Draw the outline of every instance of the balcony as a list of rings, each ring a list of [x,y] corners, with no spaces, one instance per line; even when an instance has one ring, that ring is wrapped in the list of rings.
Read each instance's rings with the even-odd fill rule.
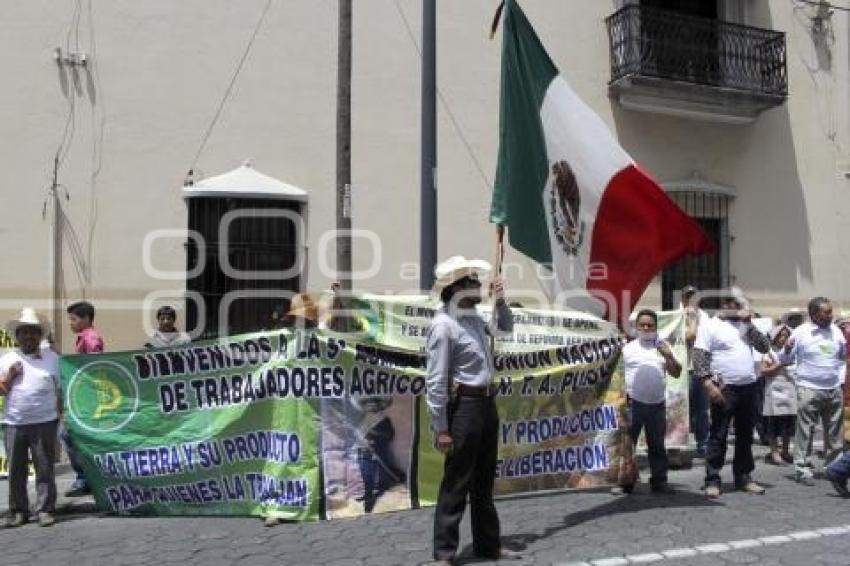
[[[764,111],[782,104],[787,96],[786,41],[785,33],[637,5],[628,5],[606,18],[610,46],[611,80],[609,84],[610,93],[624,108],[635,110],[729,123],[751,123]]]

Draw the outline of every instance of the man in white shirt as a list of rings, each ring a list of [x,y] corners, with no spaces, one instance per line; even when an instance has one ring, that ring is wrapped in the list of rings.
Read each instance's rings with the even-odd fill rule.
[[[499,520],[493,500],[493,491],[498,450],[498,415],[495,400],[495,387],[492,383],[494,369],[489,336],[498,331],[511,333],[513,326],[512,313],[505,302],[501,279],[494,280],[493,293],[495,299],[493,317],[488,325],[477,312],[476,305],[482,301],[480,279],[491,270],[488,262],[455,256],[437,266],[434,290],[444,304],[435,315],[426,335],[427,402],[437,449],[446,454],[444,474],[439,491],[434,520],[433,557],[439,563],[450,564],[455,559],[459,541],[459,529],[468,497],[471,505],[473,550],[477,556],[491,559],[510,558],[516,555],[501,545]]]
[[[787,342],[780,356],[782,363],[796,363],[798,412],[794,448],[794,461],[797,481],[810,486],[814,473],[809,460],[815,426],[822,422],[824,427],[824,462],[832,462],[840,453],[843,446],[843,396],[842,381],[847,345],[843,332],[833,323],[833,309],[829,300],[823,297],[815,297],[807,304],[810,321],[796,328]]]
[[[6,451],[9,462],[9,514],[6,527],[19,527],[28,521],[29,505],[27,490],[28,460],[31,453],[36,475],[37,509],[39,525],[52,526],[57,494],[54,471],[60,399],[58,356],[52,350],[39,348],[47,326],[43,318],[30,308],[24,308],[18,316],[7,324],[7,331],[16,338],[18,348],[0,357],[0,394],[7,396],[3,418]]]
[[[672,493],[667,481],[668,463],[664,441],[666,432],[666,373],[679,377],[682,369],[681,365],[676,359],[669,344],[659,339],[657,332],[657,315],[653,310],[645,309],[638,312],[635,323],[638,336],[623,348],[623,358],[627,393],[630,412],[630,425],[629,432],[633,442],[637,443],[641,430],[645,430],[651,474],[650,486],[653,493]],[[630,485],[625,485],[620,488],[624,493],[630,493],[634,487]]]
[[[751,346],[765,354],[769,349],[768,339],[751,324],[752,315],[742,295],[733,292],[722,300],[721,310],[704,324],[700,324],[694,346],[694,370],[706,389],[711,403],[711,417],[706,469],[705,491],[707,498],[719,497],[721,484],[720,472],[724,464],[730,424],[734,421],[735,431],[735,450],[733,462],[733,475],[736,488],[752,494],[764,494],[764,488],[752,480],[750,476],[754,468],[752,445],[758,384],[753,362]]]

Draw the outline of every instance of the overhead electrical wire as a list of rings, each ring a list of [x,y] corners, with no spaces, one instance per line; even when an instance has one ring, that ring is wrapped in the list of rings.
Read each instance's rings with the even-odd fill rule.
[[[464,132],[458,120],[452,111],[448,101],[440,88],[435,89],[442,108],[446,113],[460,140],[488,191],[492,191],[493,184],[484,170]],[[399,0],[395,0],[395,5],[410,38],[420,58],[422,57],[422,51],[411,26],[399,3]]]
[[[272,0],[267,1],[256,24],[249,40],[235,69],[230,81],[224,93],[213,117],[203,137],[189,169],[190,171],[194,170],[201,155],[207,143],[229,97],[253,46],[255,40],[259,32],[272,4]]]

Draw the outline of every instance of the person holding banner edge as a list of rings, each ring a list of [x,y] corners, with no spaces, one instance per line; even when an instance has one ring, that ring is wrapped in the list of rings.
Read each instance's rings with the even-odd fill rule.
[[[469,260],[461,256],[455,256],[435,267],[434,294],[439,296],[444,305],[436,313],[426,335],[427,401],[436,448],[445,455],[444,475],[440,486],[434,519],[433,556],[436,563],[451,564],[455,558],[459,542],[459,527],[469,495],[472,518],[473,549],[477,556],[494,559],[517,558],[517,554],[501,546],[499,520],[493,500],[493,494],[498,447],[498,417],[495,400],[493,353],[488,337],[501,332],[510,333],[513,328],[512,314],[504,299],[503,283],[500,277],[493,278],[492,289],[494,299],[493,316],[488,324],[475,309],[482,299],[480,278],[491,272],[491,264],[482,260]]]
[[[667,482],[668,462],[665,445],[666,423],[666,373],[678,378],[683,368],[674,355],[670,344],[658,338],[657,329],[657,315],[654,310],[644,309],[637,313],[635,324],[638,336],[623,348],[623,359],[630,418],[629,433],[632,441],[636,444],[642,430],[645,431],[651,475],[650,480],[651,492],[659,494],[672,494],[673,490]],[[616,495],[633,492],[634,483],[615,487],[611,492]]]

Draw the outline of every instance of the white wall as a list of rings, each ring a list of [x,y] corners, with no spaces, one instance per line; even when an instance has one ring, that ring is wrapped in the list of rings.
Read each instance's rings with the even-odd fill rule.
[[[50,297],[49,221],[42,220],[42,206],[51,177],[51,164],[73,99],[72,134],[58,179],[71,196],[64,204],[91,274],[79,276],[66,248],[65,277],[69,301],[85,295],[101,307],[98,323],[114,348],[141,344],[143,313],[133,310],[153,289],[180,290],[181,282],[160,282],[146,275],[141,262],[143,237],[152,229],[185,227],[186,215],[179,188],[263,8],[264,0],[83,1],[78,25],[74,23],[73,4],[31,0],[7,4],[0,25],[0,52],[5,53],[5,88],[0,90],[0,193],[3,205],[0,305],[3,317],[16,305]],[[848,133],[848,21],[845,14],[834,14],[831,67],[822,68],[803,14],[786,2],[749,1],[748,16],[753,24],[787,31],[790,93],[787,104],[764,114],[753,126],[728,126],[623,111],[608,98],[609,56],[604,21],[612,2],[540,0],[522,5],[556,63],[579,94],[615,129],[626,149],[661,181],[681,179],[698,169],[705,178],[738,189],[732,213],[732,274],[768,308],[823,292],[850,307],[848,247],[840,239],[850,220]],[[277,0],[272,5],[249,58],[197,165],[207,176],[227,171],[249,157],[260,171],[310,191],[310,288],[322,289],[330,282],[318,269],[318,237],[335,222],[336,1],[328,0]],[[420,3],[413,0],[355,2],[354,23],[353,148],[354,226],[375,231],[382,242],[382,267],[377,276],[357,286],[368,291],[401,291],[417,286],[419,276],[399,277],[403,266],[419,260],[419,70]],[[495,1],[467,0],[438,4],[439,156],[439,256],[462,254],[493,258],[494,229],[486,222],[497,149],[500,40],[487,39]],[[65,47],[70,32],[70,46],[88,52],[92,63],[77,75],[62,74],[51,56],[54,46]],[[155,262],[161,269],[183,269],[183,243],[174,239],[156,246]],[[510,271],[510,286],[538,290],[530,264],[510,251],[507,259],[526,266],[524,281]],[[355,243],[355,267],[364,268],[372,259],[359,241]]]

